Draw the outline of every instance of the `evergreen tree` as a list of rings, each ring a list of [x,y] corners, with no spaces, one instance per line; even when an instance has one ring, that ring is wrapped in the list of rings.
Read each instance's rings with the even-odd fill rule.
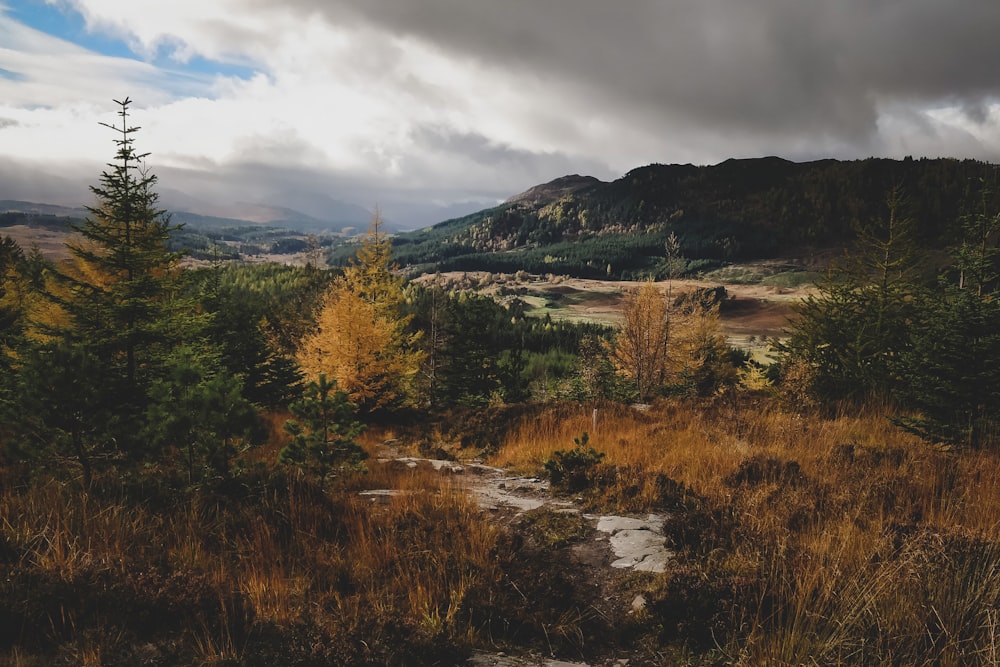
[[[445,351],[448,339],[447,325],[448,321],[448,307],[451,301],[451,297],[437,276],[428,287],[413,282],[407,286],[405,303],[408,314],[412,317],[409,328],[422,332],[418,344],[423,356],[423,360],[418,377],[419,392],[430,406],[435,407],[440,403],[442,370],[446,362]]]
[[[319,378],[307,385],[302,399],[292,404],[289,408],[296,419],[286,421],[284,428],[292,437],[292,441],[279,454],[279,462],[294,465],[316,477],[323,486],[330,474],[339,469],[357,470],[368,455],[353,439],[364,429],[355,419],[355,406],[350,402],[347,392],[337,389],[337,383],[320,373]]]
[[[261,406],[274,407],[287,404],[300,388],[301,375],[294,360],[279,351],[265,329],[266,313],[256,300],[223,287],[221,283],[221,267],[214,267],[198,276],[201,280],[199,302],[209,318],[204,333],[218,350],[220,363],[231,376],[242,378],[243,395],[248,401]]]
[[[808,297],[798,306],[791,337],[783,346],[787,364],[805,364],[814,370],[813,390],[820,398],[839,399],[866,399],[873,395],[888,396],[898,387],[896,379],[900,355],[905,347],[911,323],[916,316],[914,297],[923,260],[916,248],[911,218],[905,216],[903,199],[899,189],[894,189],[886,196],[887,215],[857,228],[858,242],[852,253],[834,268],[815,296]]]
[[[435,398],[435,404],[471,407],[484,407],[495,397],[501,395],[504,385],[504,375],[501,366],[501,350],[497,340],[499,332],[495,316],[499,307],[494,300],[487,296],[463,292],[451,298],[446,308],[445,343],[442,356],[444,362],[438,367],[439,393]]]
[[[183,346],[173,351],[166,361],[166,372],[152,382],[146,417],[147,438],[156,445],[177,447],[186,453],[189,481],[195,482],[197,467],[219,475],[228,475],[233,457],[237,454],[238,444],[248,442],[257,424],[256,413],[251,404],[242,395],[242,379],[227,373],[213,356],[188,346]]]
[[[998,263],[1000,256],[1000,211],[996,212],[991,210],[995,195],[994,190],[982,179],[979,185],[977,201],[973,211],[963,216],[960,221],[960,242],[954,252],[956,267],[959,273],[958,284],[959,289],[973,289],[978,297],[983,297],[997,288],[997,281],[1000,270]]]
[[[898,423],[928,440],[972,447],[980,447],[997,440],[1000,415],[1000,303],[995,294],[980,296],[974,283],[963,289],[951,285],[922,302],[921,326],[912,331],[911,342],[902,359],[901,368],[904,384],[901,394],[906,405],[917,410],[919,416],[899,418]]]
[[[954,266],[941,280],[937,290],[927,292],[920,301],[921,327],[911,327],[901,365],[902,397],[906,406],[918,410],[918,416],[900,418],[898,423],[930,440],[979,448],[996,441],[1000,407],[1000,286],[997,281],[1000,252],[1000,214],[994,211],[993,191],[981,180],[976,203],[971,213],[959,220],[961,237],[953,250]]]
[[[136,153],[133,136],[140,129],[129,124],[131,100],[118,101],[120,124],[104,124],[117,134],[115,159],[101,175],[98,185],[90,187],[97,203],[87,208],[89,214],[81,225],[74,227],[80,238],[67,243],[73,262],[69,270],[57,274],[58,283],[52,295],[68,315],[69,326],[56,327],[53,333],[70,345],[82,347],[99,367],[94,377],[104,395],[103,408],[115,416],[107,422],[115,425],[113,435],[122,443],[135,444],[151,381],[161,374],[166,351],[183,335],[190,335],[195,323],[180,321],[181,306],[175,298],[179,285],[178,254],[167,251],[167,239],[173,228],[165,211],[157,207],[156,178],[143,163],[147,154]]]
[[[17,427],[19,442],[27,446],[16,453],[26,459],[35,460],[50,456],[74,458],[81,465],[83,486],[90,487],[93,474],[95,457],[111,454],[115,444],[107,434],[114,415],[106,409],[104,388],[100,381],[104,367],[85,346],[58,340],[36,346],[27,351],[22,361],[16,385],[18,414]]]

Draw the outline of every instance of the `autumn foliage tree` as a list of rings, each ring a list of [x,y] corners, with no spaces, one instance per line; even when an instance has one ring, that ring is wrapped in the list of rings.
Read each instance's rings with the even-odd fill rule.
[[[27,290],[23,267],[25,260],[23,252],[14,240],[6,236],[0,238],[0,371],[6,373],[10,371],[15,354],[15,350],[24,328],[25,294]]]
[[[618,370],[634,382],[635,390],[639,400],[647,400],[666,382],[668,366],[668,349],[671,342],[671,325],[666,298],[653,281],[646,281],[626,295],[621,326],[611,348],[612,357]]]
[[[719,331],[717,305],[697,296],[683,296],[673,299],[662,293],[654,282],[647,281],[626,295],[621,325],[617,334],[609,346],[612,359],[618,371],[632,382],[638,399],[645,402],[668,384],[688,393],[708,393],[717,383],[731,379],[735,372],[728,361],[728,349]]]
[[[413,400],[413,381],[419,369],[423,354],[415,345],[420,333],[407,332],[410,317],[402,314],[403,280],[392,272],[391,244],[377,211],[354,260],[325,293],[317,316],[315,329],[302,343],[297,358],[308,379],[316,380],[322,373],[334,381],[362,411],[370,411]]]

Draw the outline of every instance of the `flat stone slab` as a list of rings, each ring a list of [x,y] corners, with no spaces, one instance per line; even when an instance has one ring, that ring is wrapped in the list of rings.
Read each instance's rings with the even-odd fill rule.
[[[399,496],[408,494],[408,491],[397,489],[373,489],[358,492],[359,497],[367,498],[376,503],[387,504],[391,499]]]
[[[610,534],[609,541],[613,552],[617,559],[612,562],[610,566],[621,569],[630,568],[640,571],[664,572],[667,564],[674,554],[666,548],[662,529],[664,516],[650,514],[644,519],[632,517],[604,516],[598,518],[597,530]]]
[[[645,519],[631,517],[613,516],[600,516],[598,519],[597,530],[606,533],[614,534],[624,530],[646,530],[658,534],[662,534],[662,528],[664,517],[651,514]]]

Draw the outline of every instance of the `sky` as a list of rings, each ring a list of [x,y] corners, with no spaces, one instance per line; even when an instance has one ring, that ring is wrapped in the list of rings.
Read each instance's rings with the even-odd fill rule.
[[[289,207],[319,217],[345,203],[371,210],[376,206],[396,224],[415,227],[488,206],[537,184],[574,172],[611,180],[648,163],[714,164],[732,157],[780,156],[790,160],[925,157],[973,158],[1000,163],[1000,2],[993,0],[407,0],[0,0],[0,198],[75,205],[92,203],[88,189],[114,154],[113,135],[98,123],[115,121],[115,99],[131,98],[137,146],[158,178],[161,201],[170,208],[223,215],[239,203]]]

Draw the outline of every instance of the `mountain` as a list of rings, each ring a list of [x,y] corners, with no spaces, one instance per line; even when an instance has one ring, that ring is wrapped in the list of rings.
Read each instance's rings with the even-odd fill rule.
[[[13,200],[0,200],[0,213],[20,213],[32,216],[51,216],[67,218],[82,218],[87,215],[87,211],[82,207],[70,207],[50,204]]]
[[[337,236],[362,231],[367,228],[367,220],[352,220],[356,225],[340,224],[317,219],[291,209],[247,204],[229,209],[233,214],[243,217],[222,217],[174,209],[168,211],[172,223],[182,227],[171,232],[170,247],[174,250],[185,250],[196,259],[235,258],[246,255],[291,254],[308,245],[307,235],[318,235],[320,245],[326,247],[338,242]],[[72,226],[82,224],[89,212],[84,208],[15,200],[0,200],[0,235],[9,236],[25,248],[37,247],[47,258],[60,259],[67,257],[65,244],[73,230]]]
[[[359,207],[351,217],[336,219],[319,219],[290,208],[240,202],[230,206],[217,206],[199,205],[193,209],[167,207],[172,222],[200,230],[215,230],[223,228],[254,226],[263,226],[305,233],[340,233],[366,229],[372,214]],[[0,215],[4,215],[8,227],[15,220],[38,225],[46,218],[81,220],[89,214],[85,207],[70,207],[45,203],[10,200],[0,200]]]
[[[582,190],[606,184],[593,176],[568,175],[544,184],[535,186],[526,191],[507,199],[506,204],[521,204],[529,206],[543,206],[575,194]]]
[[[175,221],[199,227],[216,228],[220,226],[268,225],[305,233],[332,233],[339,234],[348,231],[367,228],[372,214],[363,208],[325,198],[326,208],[314,197],[299,202],[311,210],[304,212],[298,207],[285,206],[279,203],[266,203],[241,201],[227,204],[205,201],[174,190],[165,190],[161,197],[161,205],[170,211]]]
[[[395,237],[395,259],[419,270],[467,270],[552,272],[589,277],[634,277],[654,273],[663,266],[665,240],[674,233],[690,270],[726,262],[806,256],[851,242],[858,224],[886,218],[886,194],[896,186],[904,193],[907,215],[913,219],[918,240],[933,249],[948,243],[973,191],[984,181],[996,185],[998,166],[973,160],[935,159],[870,159],[850,161],[826,160],[798,163],[775,157],[732,159],[712,166],[654,164],[634,169],[612,183],[574,174],[532,188],[497,206]]]

